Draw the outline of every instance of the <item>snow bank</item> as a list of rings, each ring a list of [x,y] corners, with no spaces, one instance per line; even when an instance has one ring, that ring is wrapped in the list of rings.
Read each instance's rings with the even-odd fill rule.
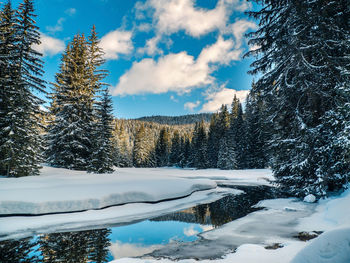
[[[51,213],[80,211],[94,209],[99,209],[111,206],[130,203],[145,202],[155,202],[184,197],[198,191],[216,188],[216,183],[207,179],[187,179],[166,175],[161,172],[155,173],[153,169],[118,169],[118,171],[112,174],[89,174],[85,172],[54,168],[48,167],[44,167],[41,171],[41,176],[16,178],[0,178],[0,215],[9,214],[44,214]]]
[[[326,231],[335,229],[341,226],[346,226],[350,227],[350,189],[348,189],[339,196],[335,196],[327,199],[323,199],[319,200],[316,209],[315,213],[309,217],[303,218],[299,220],[298,231]]]
[[[314,240],[307,246],[298,253],[291,263],[350,263],[350,228],[341,228],[324,233]]]
[[[0,217],[0,241],[12,238],[21,238],[37,234],[44,233],[60,232],[95,229],[118,225],[131,224],[143,220],[164,215],[192,207],[196,205],[215,201],[228,194],[241,194],[242,191],[231,189],[223,189],[219,187],[214,189],[195,192],[190,196],[183,198],[154,204],[142,203],[134,203],[111,207],[100,210],[90,210],[82,212],[63,214],[53,214],[37,216],[22,216]]]
[[[230,185],[247,185],[252,186],[263,185],[267,185],[271,186],[271,182],[275,180],[272,174],[272,171],[268,169],[257,169],[235,170],[230,170],[208,169],[201,169],[195,170],[191,169],[163,168],[159,168],[155,169],[149,169],[156,173],[164,173],[170,176],[180,177],[187,178],[205,178],[209,179],[214,180],[219,183]],[[123,168],[126,170],[134,168]],[[147,168],[144,170],[148,170]]]

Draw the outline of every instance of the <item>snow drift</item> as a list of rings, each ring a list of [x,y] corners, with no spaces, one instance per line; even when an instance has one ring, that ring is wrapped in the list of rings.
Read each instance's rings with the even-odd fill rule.
[[[112,174],[91,174],[81,171],[74,171],[48,167],[44,167],[41,172],[41,176],[34,176],[18,178],[0,178],[0,215],[29,214],[42,214],[83,211],[93,209],[99,209],[111,206],[130,203],[145,202],[156,202],[188,196],[194,192],[204,190],[212,189],[216,187],[216,182],[206,179],[188,179],[158,174],[151,173],[152,170],[140,170],[141,173],[130,172],[123,170],[119,170]]]

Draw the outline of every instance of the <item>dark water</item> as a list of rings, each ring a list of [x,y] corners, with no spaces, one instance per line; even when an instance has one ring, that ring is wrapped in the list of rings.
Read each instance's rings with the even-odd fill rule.
[[[244,187],[235,187],[245,191],[245,194],[237,195],[229,195],[215,202],[196,206],[185,210],[133,224],[124,226],[73,232],[43,234],[28,238],[17,240],[8,240],[0,242],[0,263],[30,262],[107,262],[120,257],[133,256],[141,256],[152,252],[153,250],[160,251],[170,243],[199,242],[197,234],[215,228],[244,216],[256,210],[250,207],[259,201],[265,199],[273,198],[274,194],[271,188],[262,186],[256,187]]]

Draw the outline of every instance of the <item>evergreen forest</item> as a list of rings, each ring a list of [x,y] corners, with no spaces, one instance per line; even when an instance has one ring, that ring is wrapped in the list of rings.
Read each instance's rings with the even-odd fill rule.
[[[235,96],[230,105],[222,105],[218,112],[173,117],[155,116],[136,119],[118,119],[113,114],[113,106],[109,86],[104,81],[108,74],[104,67],[105,61],[96,27],[92,26],[88,35],[79,33],[72,37],[61,57],[54,84],[43,81],[44,68],[42,55],[32,47],[40,43],[40,34],[35,22],[34,0],[24,0],[17,8],[13,7],[10,0],[0,5],[0,174],[9,177],[38,175],[42,162],[57,167],[99,173],[111,173],[118,167],[157,167],[172,166],[185,168],[250,169],[271,168],[277,180],[276,184],[283,190],[300,197],[310,193],[322,197],[336,191],[341,191],[350,180],[350,6],[348,0],[329,1],[323,0],[274,0],[254,1],[261,5],[260,10],[247,12],[249,16],[258,22],[258,29],[248,34],[249,43],[256,47],[244,55],[253,59],[249,73],[257,77],[245,101],[241,101]],[[43,111],[43,104],[50,105]],[[38,241],[45,243],[46,237]]]

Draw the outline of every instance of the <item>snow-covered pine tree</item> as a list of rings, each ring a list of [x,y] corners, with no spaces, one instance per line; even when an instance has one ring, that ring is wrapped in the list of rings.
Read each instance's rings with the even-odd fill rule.
[[[259,29],[250,35],[250,44],[258,46],[257,50],[252,50],[248,54],[256,57],[251,73],[263,73],[262,77],[255,84],[253,91],[260,94],[267,106],[268,120],[274,123],[274,136],[272,141],[273,157],[273,170],[279,184],[282,188],[300,196],[310,193],[323,197],[327,192],[340,189],[347,180],[350,168],[349,159],[343,158],[345,149],[339,150],[339,142],[348,140],[348,136],[344,132],[348,116],[341,113],[349,99],[347,92],[341,92],[349,87],[349,28],[349,17],[350,13],[348,0],[331,1],[319,0],[312,1],[300,0],[287,1],[283,0],[274,1],[257,1],[263,4],[263,8],[259,11],[249,13],[259,20]],[[341,158],[333,156],[335,152],[340,153]],[[340,166],[339,161],[344,162]]]
[[[178,166],[180,162],[182,154],[181,151],[181,140],[179,132],[176,130],[173,135],[171,142],[171,148],[169,158],[169,164],[174,166]]]
[[[12,68],[14,64],[13,58],[15,50],[15,43],[16,39],[15,30],[15,24],[16,20],[14,15],[15,11],[12,9],[11,2],[8,2],[0,12],[0,174],[9,176],[11,167],[13,167],[12,163],[12,157],[14,154],[14,134],[12,130],[14,116],[15,111],[15,107],[14,103],[16,98],[16,91],[13,82],[13,73]]]
[[[218,160],[217,167],[224,170],[229,170],[236,169],[237,167],[236,154],[235,149],[233,143],[234,142],[231,137],[231,129],[226,132],[226,134],[221,138],[220,142],[220,146],[218,156]]]
[[[145,138],[145,128],[143,124],[142,124],[138,130],[135,136],[134,142],[133,153],[133,165],[136,167],[142,167],[146,166],[147,162],[148,162],[149,154],[146,143]]]
[[[112,140],[114,145],[113,148],[114,153],[113,154],[114,161],[114,165],[118,167],[132,167],[132,154],[131,147],[128,134],[127,133],[124,125],[124,121],[117,120],[115,126]]]
[[[245,157],[246,147],[246,138],[245,123],[243,117],[243,113],[242,106],[239,99],[235,95],[233,99],[231,112],[230,119],[230,127],[227,133],[230,138],[228,146],[231,152],[235,152],[235,157],[232,156],[232,160],[235,160],[236,164],[236,169],[241,169],[246,168],[246,161]]]
[[[267,138],[263,117],[263,106],[257,95],[252,92],[250,92],[247,97],[245,114],[246,132],[245,140],[246,148],[245,154],[246,158],[246,168],[252,169],[253,168],[264,168],[268,165],[267,144]]]
[[[187,137],[186,136],[183,140],[182,145],[183,145],[182,149],[182,154],[180,162],[180,166],[183,167],[193,167],[193,161],[191,158],[192,149],[190,139]]]
[[[39,116],[41,112],[40,105],[44,102],[32,92],[45,93],[45,87],[44,82],[41,78],[43,71],[43,62],[40,60],[41,54],[33,49],[32,46],[40,44],[40,34],[33,18],[35,17],[33,4],[33,0],[25,0],[20,5],[14,17],[10,2],[6,5],[1,13],[0,54],[1,60],[0,67],[5,70],[0,73],[1,98],[3,106],[1,106],[1,118],[0,125],[2,129],[1,134],[0,146],[1,158],[0,164],[2,172],[5,170],[7,176],[22,176],[35,175],[39,174],[40,163],[42,159],[43,142],[40,132],[41,125]]]
[[[158,139],[156,143],[155,151],[156,163],[157,167],[160,167],[168,165],[169,159],[169,155],[171,147],[170,143],[170,136],[169,132],[167,128],[162,128],[159,135]]]
[[[102,95],[101,101],[97,103],[96,110],[96,123],[94,129],[94,135],[93,145],[90,164],[88,170],[93,172],[100,173],[106,173],[113,172],[113,159],[112,155],[113,151],[112,144],[112,125],[114,117],[112,113],[113,109],[111,97],[107,89],[105,89]]]
[[[212,116],[209,127],[208,136],[208,151],[207,149],[208,155],[208,168],[217,168],[218,159],[220,144],[220,136],[221,132],[219,130],[219,122],[220,118],[218,113],[214,113]]]
[[[217,140],[216,143],[218,148],[217,157],[217,163],[216,167],[223,169],[235,169],[237,166],[235,148],[235,140],[232,128],[231,121],[231,117],[226,105],[222,105],[222,106],[218,115],[218,121],[216,131],[216,136]]]
[[[112,131],[113,113],[112,115],[113,108],[111,99],[107,88],[103,91],[101,101],[95,101],[94,122],[92,125],[91,136],[91,142],[92,146],[89,166],[87,170],[99,173],[112,172],[113,170],[113,160],[112,156],[113,152],[112,145]],[[103,50],[99,46],[100,41],[97,35],[95,26],[93,26],[89,38],[88,44],[89,56],[88,61],[90,73],[90,87],[92,87],[92,93],[95,99],[96,94],[100,92],[103,86],[109,86],[101,81],[107,76],[107,71],[100,68],[105,62]]]
[[[87,42],[84,36],[78,34],[67,47],[65,53],[62,58],[62,62],[60,68],[60,72],[56,74],[55,91],[53,95],[57,106],[54,108],[55,118],[49,129],[48,138],[49,144],[47,152],[48,156],[48,161],[53,165],[71,169],[86,170],[90,163],[92,145],[91,136],[94,129],[94,119],[93,108],[95,87],[91,86],[91,70],[89,64],[89,52]]]
[[[193,166],[196,168],[200,169],[204,169],[208,167],[207,143],[207,135],[203,121],[196,123],[193,136],[192,143],[192,154]]]

